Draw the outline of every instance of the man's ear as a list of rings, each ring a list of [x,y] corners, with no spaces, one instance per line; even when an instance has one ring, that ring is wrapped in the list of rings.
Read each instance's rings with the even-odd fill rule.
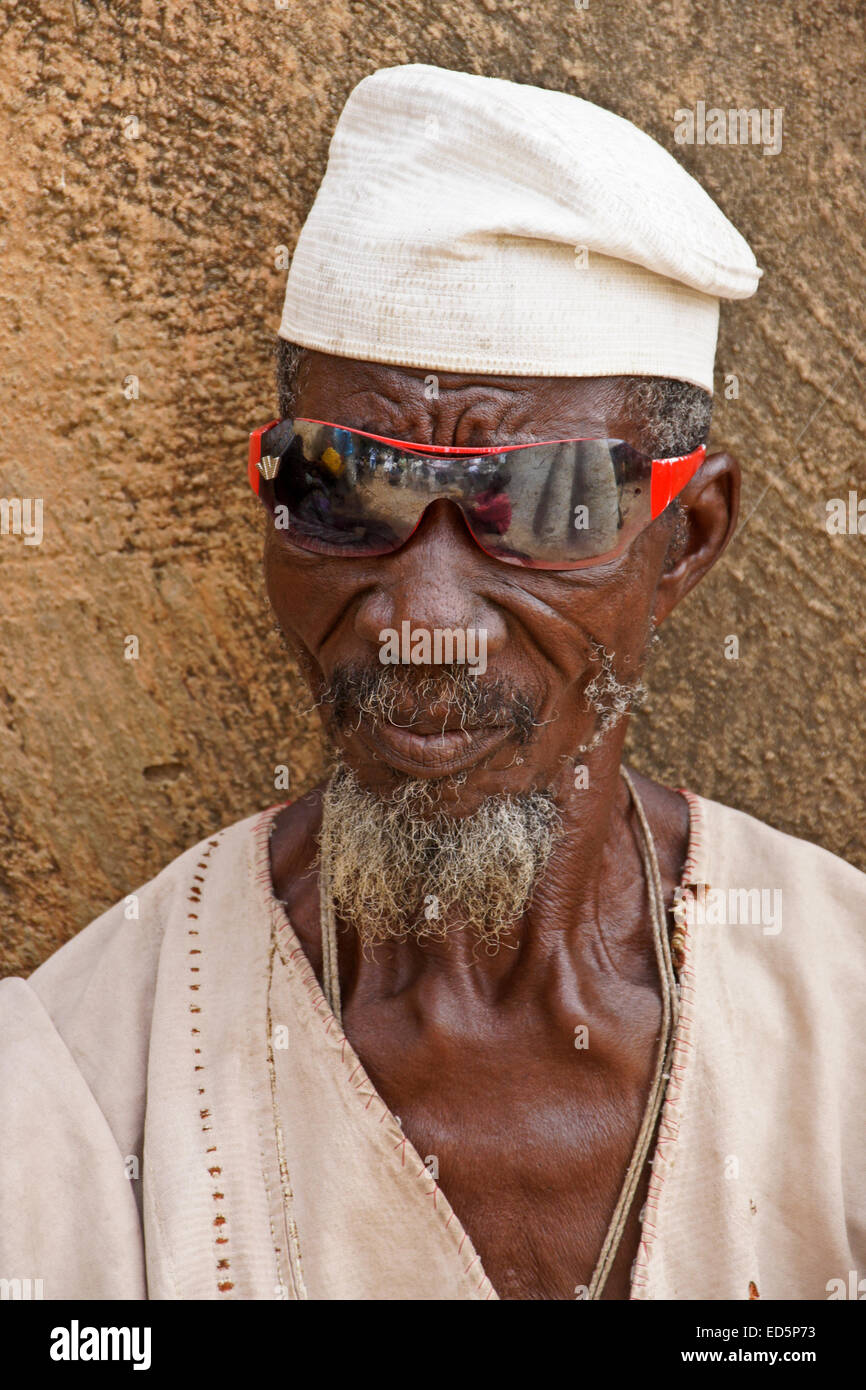
[[[739,462],[727,452],[718,452],[708,456],[679,497],[685,509],[688,537],[672,567],[664,572],[657,587],[653,612],[655,623],[660,624],[691,589],[703,578],[725,549],[736,528],[739,509],[741,474]]]

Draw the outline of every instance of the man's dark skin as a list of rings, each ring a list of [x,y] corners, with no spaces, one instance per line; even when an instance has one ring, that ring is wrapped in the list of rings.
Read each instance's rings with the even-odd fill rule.
[[[729,455],[709,456],[682,494],[689,534],[672,567],[664,567],[672,530],[667,517],[658,518],[616,561],[575,572],[540,572],[506,565],[481,552],[452,502],[435,501],[410,541],[394,554],[364,561],[302,552],[269,522],[265,551],[266,587],[279,624],[317,697],[339,663],[379,670],[379,632],[387,627],[488,629],[488,678],[500,678],[535,696],[543,723],[530,743],[482,749],[463,786],[442,785],[442,807],[455,816],[470,814],[490,794],[553,787],[565,830],[525,914],[496,954],[486,954],[461,930],[441,940],[387,942],[365,958],[350,923],[338,923],[343,1026],[349,1042],[420,1156],[436,1155],[441,1188],[465,1227],[500,1298],[569,1299],[589,1284],[642,1121],[661,1031],[661,994],[636,822],[619,770],[626,720],[613,729],[592,754],[578,754],[597,726],[582,694],[598,666],[590,663],[589,636],[615,652],[620,679],[638,677],[653,619],[659,625],[718,558],[736,527],[740,467]],[[424,371],[309,353],[301,372],[295,414],[402,439],[457,447],[603,434],[641,445],[640,422],[625,416],[626,383],[620,378],[536,379],[437,373],[439,398],[427,399]],[[280,812],[271,843],[273,883],[316,974],[322,982],[316,836],[321,824],[321,787]],[[689,834],[688,804],[680,795],[633,772],[655,839],[667,906],[682,875]],[[392,789],[396,774],[436,777],[434,719],[424,769],[411,767],[363,722],[357,733],[334,733],[345,760],[367,788]],[[648,1164],[604,1298],[627,1299],[649,1178]],[[589,788],[574,789],[575,762],[589,766]],[[589,1048],[574,1048],[575,1027],[589,1028]]]

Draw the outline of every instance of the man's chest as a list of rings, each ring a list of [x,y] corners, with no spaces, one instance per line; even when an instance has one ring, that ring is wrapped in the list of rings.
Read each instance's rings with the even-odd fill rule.
[[[369,1076],[465,1228],[498,1295],[513,1299],[571,1299],[585,1297],[625,1178],[643,1116],[653,1062],[651,1007],[646,1009],[646,1054],[636,1057],[633,1047],[615,1047],[600,1027],[596,1053],[580,1033],[561,1038],[561,1030],[535,1027],[493,1039],[463,1035],[460,1044],[411,1029],[381,1029],[368,1011],[354,1028],[351,1010],[343,1025]],[[628,1298],[630,1268],[639,1240],[639,1212],[645,1198],[650,1168],[645,1166],[618,1255],[605,1288],[605,1297]]]

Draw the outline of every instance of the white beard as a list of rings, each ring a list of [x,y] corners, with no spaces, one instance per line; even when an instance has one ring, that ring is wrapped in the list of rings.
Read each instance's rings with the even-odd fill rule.
[[[352,770],[340,764],[326,790],[323,803],[322,852],[329,857],[333,899],[337,914],[357,931],[364,946],[409,936],[444,936],[459,926],[474,931],[479,941],[493,947],[522,916],[559,835],[559,815],[550,792],[490,796],[470,815],[459,819],[436,810],[437,790],[426,780],[404,780],[396,791],[383,796],[363,789]]]

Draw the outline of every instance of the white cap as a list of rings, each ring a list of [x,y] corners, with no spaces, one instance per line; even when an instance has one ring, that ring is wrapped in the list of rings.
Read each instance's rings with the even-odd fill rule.
[[[304,346],[350,358],[457,372],[550,376],[650,375],[683,379],[711,391],[720,299],[753,295],[761,275],[750,247],[698,183],[661,146],[627,120],[567,93],[420,64],[380,69],[360,82],[348,96],[331,142],[326,173],[300,235],[289,273],[279,335]]]

